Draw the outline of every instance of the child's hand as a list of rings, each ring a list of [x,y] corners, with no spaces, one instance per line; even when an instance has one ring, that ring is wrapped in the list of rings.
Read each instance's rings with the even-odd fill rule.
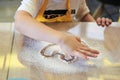
[[[70,55],[79,57],[83,57],[84,59],[88,59],[88,57],[94,57],[94,58],[98,56],[99,52],[96,50],[92,49],[87,46],[82,44],[80,40],[81,39],[77,37],[72,35],[64,34],[64,35],[60,43],[60,46],[62,50],[67,54],[65,55]]]
[[[112,22],[112,20],[108,18],[103,18],[105,17],[101,18],[97,18],[97,20],[96,21],[99,26],[106,27],[104,26],[108,27]]]

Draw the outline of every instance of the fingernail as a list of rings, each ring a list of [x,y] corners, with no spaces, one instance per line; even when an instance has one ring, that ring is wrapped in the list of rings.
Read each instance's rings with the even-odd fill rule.
[[[99,22],[98,24],[100,24]]]
[[[89,60],[89,57],[86,57],[86,60]]]
[[[99,55],[97,54],[93,55],[96,57]]]
[[[103,22],[102,25],[105,25]]]
[[[101,24],[102,23],[98,23],[99,27]]]

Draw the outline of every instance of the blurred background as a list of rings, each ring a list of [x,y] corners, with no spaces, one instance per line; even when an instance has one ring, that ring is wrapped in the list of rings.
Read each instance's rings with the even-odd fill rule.
[[[93,17],[100,17],[98,16],[102,17],[101,16],[110,18],[111,19],[115,22],[119,20],[118,19],[119,13],[118,15],[119,11],[118,6],[109,4],[105,4],[103,7],[103,5],[100,1],[96,0],[86,0],[88,6],[91,11],[91,14],[95,16]],[[13,22],[14,20],[14,16],[15,12],[19,6],[21,1],[22,0],[0,0],[0,22]],[[97,14],[100,13],[99,15]],[[97,9],[97,13],[96,11]]]

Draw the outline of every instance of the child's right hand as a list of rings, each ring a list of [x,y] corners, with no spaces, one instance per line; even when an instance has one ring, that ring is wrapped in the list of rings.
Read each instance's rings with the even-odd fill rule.
[[[87,57],[94,57],[94,58],[98,56],[99,52],[96,50],[92,49],[87,46],[82,44],[80,38],[77,37],[72,35],[66,34],[64,34],[61,39],[59,44],[61,48],[66,54],[67,55],[75,56],[80,57],[82,57],[86,59],[90,59]]]

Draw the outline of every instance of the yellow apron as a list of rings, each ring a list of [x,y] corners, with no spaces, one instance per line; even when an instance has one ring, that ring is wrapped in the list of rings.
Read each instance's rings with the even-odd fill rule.
[[[36,17],[36,20],[40,22],[68,22],[72,21],[71,12],[70,4],[70,0],[67,0],[67,4],[65,5],[67,5],[67,9],[68,9],[65,15],[56,17],[51,19],[47,19],[44,17],[43,17],[46,7],[48,3],[48,0],[44,0],[44,3],[41,8]]]

